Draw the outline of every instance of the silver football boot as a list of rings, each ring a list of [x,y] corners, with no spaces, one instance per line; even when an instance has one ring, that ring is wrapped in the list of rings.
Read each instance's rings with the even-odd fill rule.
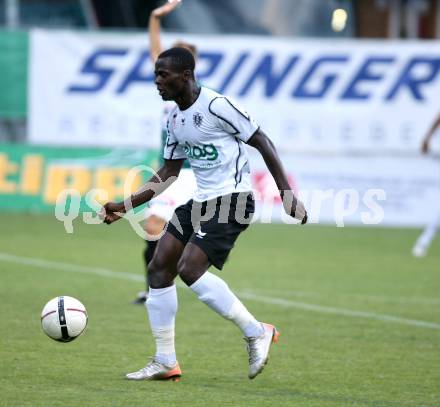
[[[269,358],[269,352],[271,344],[277,342],[280,334],[279,333],[274,326],[266,323],[262,323],[265,332],[260,336],[256,337],[246,337],[244,338],[247,343],[247,349],[249,357],[249,370],[248,377],[251,379],[255,378],[263,369]]]
[[[180,367],[177,361],[174,366],[167,366],[154,360],[154,357],[146,366],[138,371],[132,373],[128,373],[125,377],[129,380],[168,380],[179,381],[182,374]]]

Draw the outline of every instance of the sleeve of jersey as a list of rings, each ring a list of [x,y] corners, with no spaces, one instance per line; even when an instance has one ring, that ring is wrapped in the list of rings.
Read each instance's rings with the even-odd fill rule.
[[[214,114],[219,120],[219,125],[223,130],[245,142],[247,142],[259,127],[259,126],[249,115],[245,110],[234,101],[226,97],[218,97],[212,101],[209,108],[212,114]]]
[[[179,144],[172,131],[170,123],[171,123],[174,117],[170,116],[167,122],[167,135],[166,140],[164,146],[163,158],[166,160],[173,160],[186,159],[187,157],[183,147]]]

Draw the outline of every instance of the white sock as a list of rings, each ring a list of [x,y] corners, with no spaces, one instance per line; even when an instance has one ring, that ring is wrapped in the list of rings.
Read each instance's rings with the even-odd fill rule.
[[[429,224],[426,227],[418,239],[416,243],[416,246],[424,249],[427,250],[431,244],[438,231],[440,227],[440,214],[438,214],[436,218]]]
[[[226,283],[217,276],[206,271],[197,281],[189,287],[197,294],[199,299],[206,304],[212,309],[225,318],[235,323],[241,330],[245,336],[250,337],[259,336],[264,333],[264,327],[249,312],[241,302],[232,292]]]
[[[176,358],[174,342],[174,335],[175,317],[178,308],[176,287],[174,285],[166,288],[158,289],[149,288],[148,298],[146,302],[146,307],[148,312],[151,329],[156,343],[156,349],[155,360],[168,366],[173,366],[176,362]]]

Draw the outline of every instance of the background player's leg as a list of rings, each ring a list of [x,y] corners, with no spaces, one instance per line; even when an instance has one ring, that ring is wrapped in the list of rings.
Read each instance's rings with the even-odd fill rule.
[[[146,240],[146,245],[143,251],[144,268],[145,272],[146,286],[146,290],[138,293],[137,298],[133,302],[133,304],[144,304],[147,298],[148,294],[148,266],[152,259],[157,245],[159,240]],[[152,214],[146,218],[144,225],[144,230],[151,236],[158,236],[163,230],[165,226],[167,221],[159,216]]]
[[[146,287],[145,291],[139,292],[136,298],[133,302],[133,304],[144,304],[147,299],[148,295],[148,265],[151,261],[153,257],[158,241],[150,241],[146,240],[146,244],[143,251],[143,255],[145,275],[145,281]]]
[[[427,225],[418,239],[413,249],[413,255],[417,257],[422,257],[426,255],[429,248],[440,227],[440,213],[438,213],[435,219],[431,223]]]
[[[184,249],[184,244],[179,240],[169,233],[166,233],[159,241],[154,255],[152,260],[149,264],[148,272],[149,294],[146,303],[151,329],[156,342],[156,349],[155,360],[167,366],[172,366],[176,364],[176,358],[174,344],[174,333],[175,317],[178,307],[176,288],[174,284],[174,279],[177,274],[177,263]]]
[[[253,317],[238,298],[233,293],[225,282],[217,276],[207,271],[211,264],[205,252],[199,247],[192,243],[188,243],[185,248],[181,257],[178,263],[178,272],[183,281],[197,294],[199,299],[223,317],[235,323],[241,330],[246,337],[254,337],[262,335],[264,331],[263,325]]]
[[[150,262],[151,262],[156,248],[158,243],[158,241],[148,241],[147,239],[145,248],[143,253],[145,269],[146,280],[147,288],[148,286],[148,280],[147,282],[148,276],[148,266]]]

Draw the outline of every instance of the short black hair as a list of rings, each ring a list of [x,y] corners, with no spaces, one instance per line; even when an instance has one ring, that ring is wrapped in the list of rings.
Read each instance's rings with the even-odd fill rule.
[[[195,59],[192,53],[188,49],[180,47],[173,47],[161,53],[158,57],[158,59],[165,58],[170,58],[174,69],[179,72],[183,72],[185,70],[190,70],[193,72],[195,68]]]

